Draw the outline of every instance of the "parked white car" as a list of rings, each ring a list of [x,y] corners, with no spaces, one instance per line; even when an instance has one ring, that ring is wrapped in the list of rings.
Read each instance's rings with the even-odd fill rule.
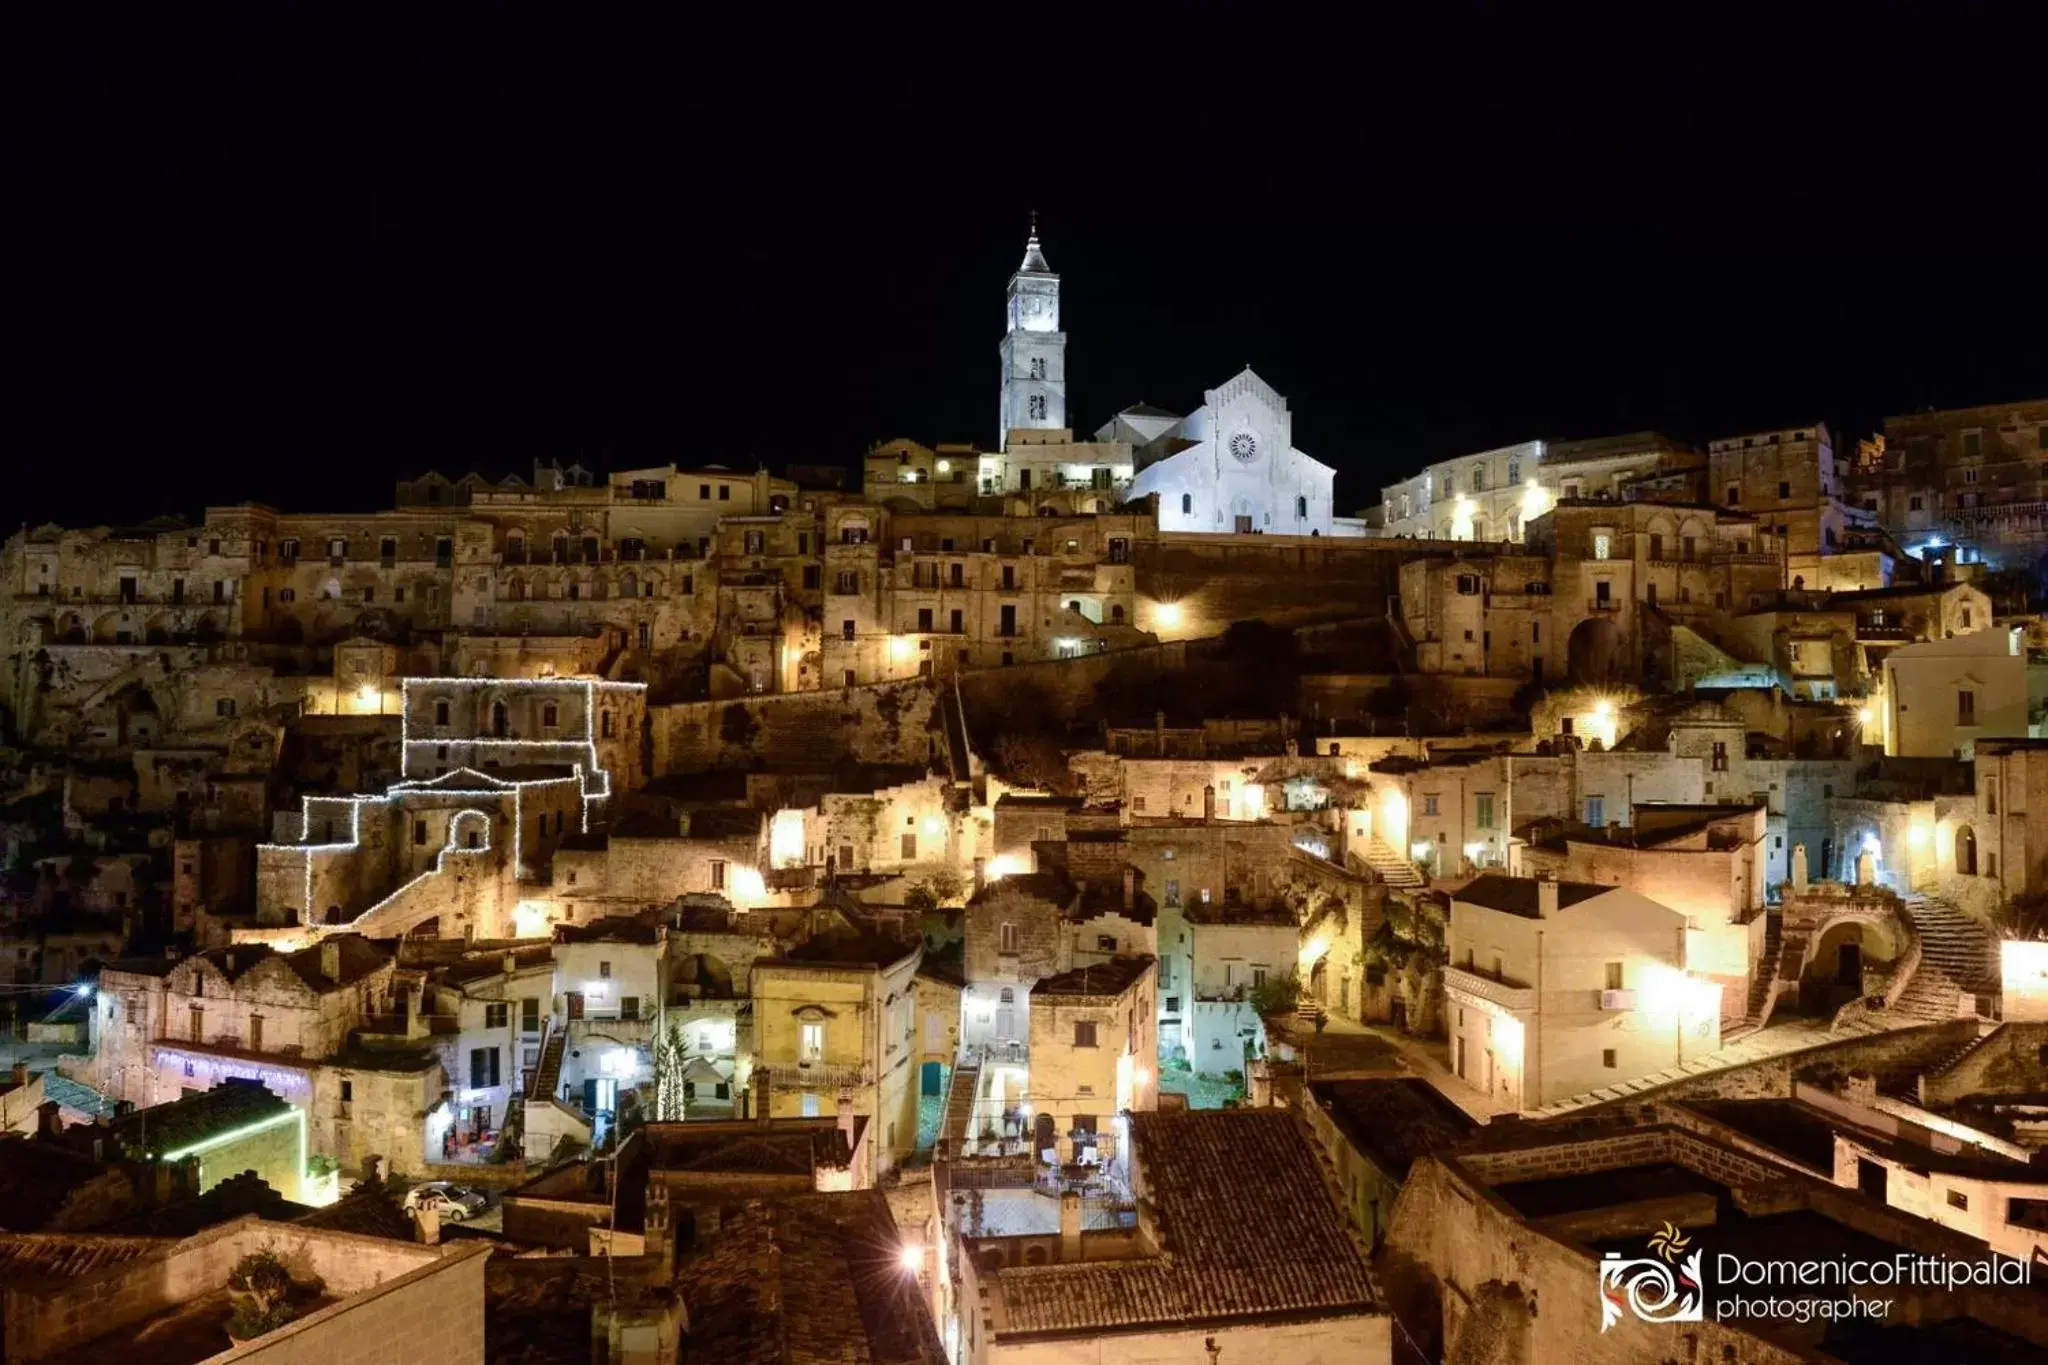
[[[435,1211],[443,1220],[459,1222],[483,1212],[488,1206],[488,1199],[481,1191],[444,1181],[434,1181],[415,1186],[405,1194],[403,1205],[408,1212],[427,1210]]]

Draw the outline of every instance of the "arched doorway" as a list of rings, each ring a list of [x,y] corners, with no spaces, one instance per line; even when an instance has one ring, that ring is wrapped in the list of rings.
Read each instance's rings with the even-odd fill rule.
[[[1964,875],[1975,875],[1977,871],[1977,849],[1975,835],[1971,826],[1964,824],[1957,828],[1954,841],[1954,856],[1956,873]]]
[[[509,714],[506,702],[499,700],[492,703],[491,714],[491,731],[493,738],[506,738],[509,728]]]
[[[1620,634],[1613,621],[1604,617],[1594,616],[1581,621],[1574,628],[1568,640],[1568,668],[1572,681],[1580,683],[1604,683],[1614,679],[1620,662]]]

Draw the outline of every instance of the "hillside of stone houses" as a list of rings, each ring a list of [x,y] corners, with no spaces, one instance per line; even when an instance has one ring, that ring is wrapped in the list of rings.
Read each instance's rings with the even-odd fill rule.
[[[130,1322],[177,1315],[141,1267],[202,1261],[261,1221],[289,1226],[307,1268],[359,1235],[421,1248],[331,1290],[335,1308],[419,1274],[539,1332],[676,1335],[681,1278],[708,1342],[772,1249],[793,1295],[898,1281],[834,1329],[893,1359],[995,1359],[1076,1337],[1178,1343],[1188,1321],[1289,1356],[1634,1359],[1642,1341],[1554,1322],[1535,1302],[1597,1296],[1599,1256],[1670,1226],[1762,1248],[1782,1219],[1821,1249],[1877,1242],[1934,1255],[2046,1256],[2048,929],[2048,619],[1982,517],[1944,537],[1887,510],[1906,465],[1836,459],[1822,424],[1686,445],[1654,433],[1512,447],[1430,466],[1357,518],[1331,515],[1299,450],[1292,520],[1203,526],[1189,485],[1118,472],[1152,430],[1146,474],[1186,454],[1197,431],[1133,409],[1094,441],[1027,427],[1001,452],[893,440],[870,451],[862,487],[709,466],[411,479],[385,512],[310,517],[252,501],[134,527],[26,528],[0,549],[0,846],[11,1080],[0,1092],[0,1178],[27,1192],[0,1237],[62,1237],[118,1266]],[[1915,1301],[1926,1345],[2048,1343],[2048,1318],[2027,1304],[1947,1293]],[[1733,1358],[1778,1359],[1850,1342],[1743,1328],[1708,1334]],[[1274,421],[1285,401],[1248,370],[1211,396]],[[89,1339],[70,1319],[34,1327],[45,1347]],[[480,1281],[462,1257],[475,1237],[500,1245]],[[1510,1266],[1475,1248],[1521,1239],[1537,1251]],[[1249,1236],[1283,1210],[1291,1238]]]

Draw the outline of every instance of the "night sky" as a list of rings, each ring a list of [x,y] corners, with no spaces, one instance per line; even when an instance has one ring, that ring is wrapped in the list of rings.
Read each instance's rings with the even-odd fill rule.
[[[1072,422],[1084,432],[1139,399],[1184,412],[1246,362],[1292,399],[1297,445],[1335,466],[1346,512],[1422,462],[1512,441],[1657,427],[1687,439],[1819,419],[1860,432],[1892,412],[2048,395],[2048,93],[2035,40],[1922,19],[1739,28],[1726,7],[1583,27],[1463,16],[1427,30],[1391,27],[1389,6],[1348,6],[1349,27],[1252,23],[1249,10],[1163,8],[1114,28],[1038,6],[985,7],[1000,32],[883,21],[880,6],[652,25],[632,9],[185,5],[125,21],[60,7],[5,43],[9,376],[3,391],[16,521],[116,522],[251,498],[303,512],[388,506],[393,478],[429,467],[529,473],[535,456],[615,468],[660,463],[853,463],[879,438],[993,442],[1002,295],[1034,207],[1064,289]]]

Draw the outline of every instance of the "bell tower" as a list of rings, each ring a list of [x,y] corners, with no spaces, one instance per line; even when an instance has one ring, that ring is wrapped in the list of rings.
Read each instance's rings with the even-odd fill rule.
[[[1035,212],[1022,263],[1007,283],[1006,330],[1000,346],[1002,376],[999,446],[1007,450],[1010,431],[1021,429],[1061,429],[1067,427],[1064,361],[1065,334],[1060,330],[1059,305],[1060,279],[1050,268],[1041,249]]]

